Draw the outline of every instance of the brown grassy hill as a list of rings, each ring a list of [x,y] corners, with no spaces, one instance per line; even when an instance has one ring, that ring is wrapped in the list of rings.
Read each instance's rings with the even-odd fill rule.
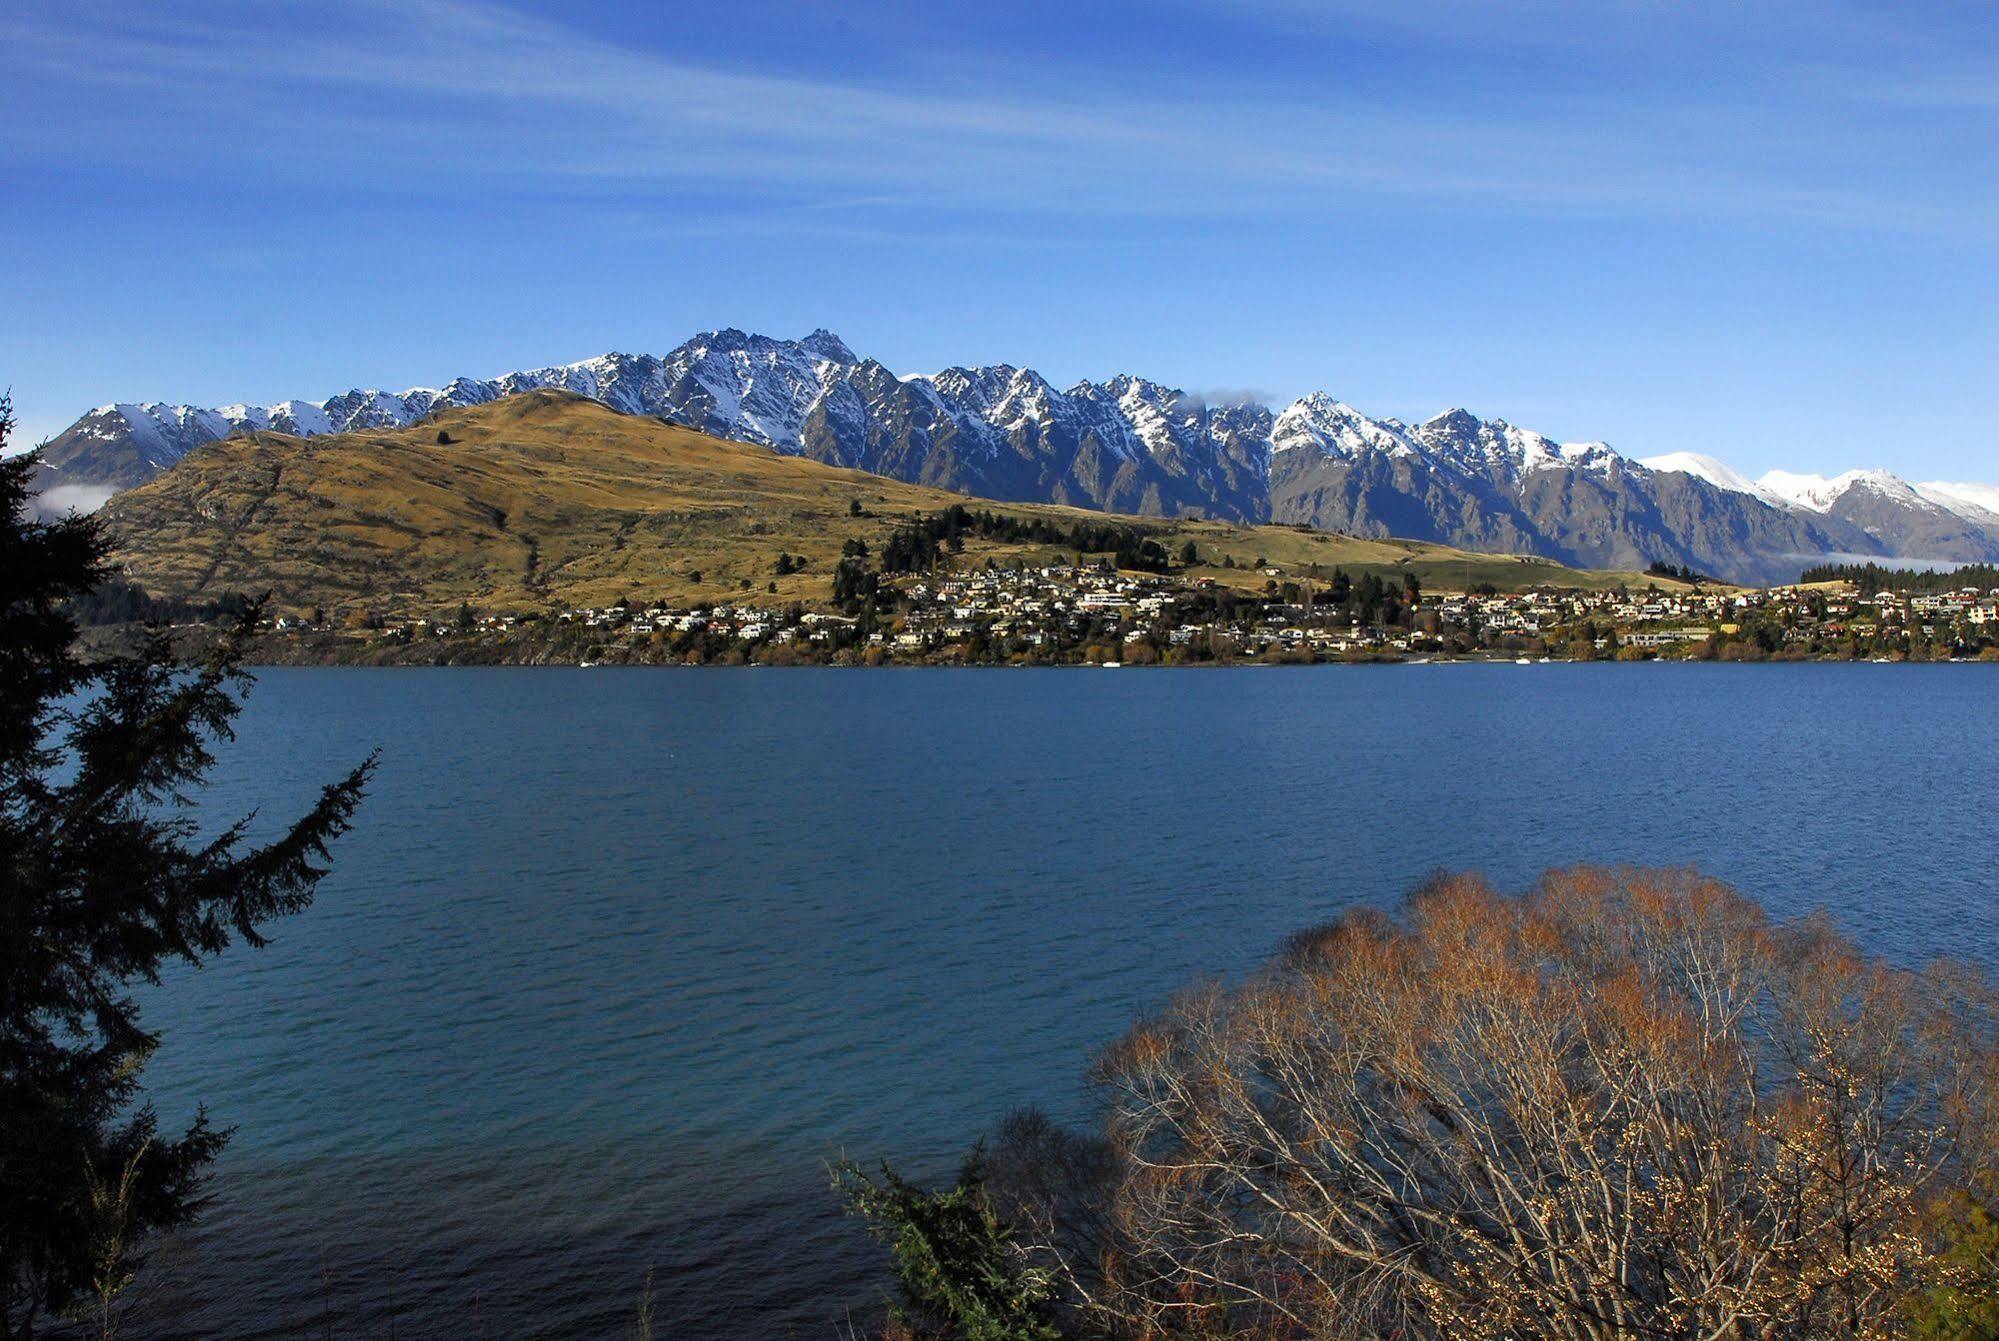
[[[860,537],[876,550],[902,519],[964,502],[1023,517],[1103,520],[1104,515],[1044,505],[995,504],[821,464],[615,411],[565,392],[537,392],[477,407],[446,410],[417,428],[300,439],[270,433],[227,439],[201,448],[148,485],[117,496],[105,512],[126,576],[155,595],[197,598],[270,591],[276,609],[403,615],[452,611],[463,601],[483,610],[528,610],[609,604],[621,597],[687,603],[755,593],[759,601],[824,601],[844,541]],[[1636,577],[1569,570],[1546,560],[1475,554],[1413,542],[1363,540],[1284,527],[1129,518],[1176,552],[1192,538],[1203,562],[1194,574],[1260,588],[1257,559],[1289,576],[1309,569],[1417,573],[1428,590],[1468,584],[1602,586]],[[973,541],[957,562],[1052,558],[1059,550]],[[777,578],[779,553],[805,558],[804,570]]]

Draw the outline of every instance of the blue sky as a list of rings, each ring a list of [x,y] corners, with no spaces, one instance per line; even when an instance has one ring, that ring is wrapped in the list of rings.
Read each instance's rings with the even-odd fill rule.
[[[721,324],[791,336],[824,324],[901,372],[974,362],[1030,363],[1060,383],[1130,370],[1187,388],[1284,398],[1323,388],[1374,414],[1416,418],[1459,404],[1567,439],[1604,438],[1631,455],[1703,450],[1751,471],[1883,465],[1917,479],[1999,479],[1999,9],[1988,4],[1696,3],[1691,0],[1160,0],[1131,4],[774,3],[561,5],[471,0],[229,4],[16,0],[0,17],[0,377],[12,385],[27,440],[108,399],[313,400],[358,384],[398,388],[623,350],[658,352]]]

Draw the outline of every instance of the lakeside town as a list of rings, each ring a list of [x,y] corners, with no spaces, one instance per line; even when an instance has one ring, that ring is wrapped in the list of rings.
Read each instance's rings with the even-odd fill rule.
[[[362,660],[403,663],[886,665],[1036,664],[1117,666],[1454,660],[1999,660],[1999,586],[1964,586],[1941,590],[1866,590],[1864,582],[1830,581],[1760,589],[1665,581],[1599,591],[1556,587],[1424,591],[1412,575],[1393,582],[1378,573],[1298,575],[1268,567],[1260,592],[1202,577],[1124,570],[1105,562],[987,567],[969,571],[879,575],[823,608],[740,599],[683,606],[629,601],[545,612],[485,612],[462,606],[453,616],[384,621],[377,628],[334,630],[298,616],[267,620],[257,653],[273,661]]]

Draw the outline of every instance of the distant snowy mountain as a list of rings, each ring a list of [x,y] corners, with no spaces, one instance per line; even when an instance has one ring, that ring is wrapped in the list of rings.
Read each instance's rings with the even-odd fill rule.
[[[1784,506],[1788,500],[1783,493],[1772,487],[1752,480],[1715,458],[1693,452],[1681,451],[1643,459],[1641,464],[1656,472],[1682,472],[1704,480],[1724,490],[1746,494],[1773,505]]]
[[[1917,496],[1911,487],[1888,472],[1877,470],[1854,470],[1829,479],[1820,475],[1773,471],[1766,473],[1754,487],[1773,495],[1783,504],[1822,514],[1830,513],[1846,495],[1856,490],[1891,498],[1904,503],[1917,502]]]
[[[1825,515],[1856,506],[1859,499],[1895,507],[1930,512],[1941,511],[1980,525],[1999,525],[1999,486],[1940,482],[1911,484],[1884,470],[1853,470],[1834,477],[1772,470],[1753,482],[1717,461],[1689,452],[1647,459],[1644,464],[1656,470],[1681,470],[1696,474],[1725,489],[1745,493],[1780,506]]]
[[[203,407],[117,402],[89,412],[44,448],[45,497],[80,500],[142,483],[203,444],[236,433],[324,434],[408,427],[442,406],[478,404],[539,388],[563,388],[614,407],[814,459],[999,500],[1046,501],[1121,512],[1299,523],[1358,534],[1436,540],[1482,550],[1538,553],[1570,563],[1638,568],[1660,560],[1743,581],[1783,581],[1827,554],[1952,561],[1999,560],[1999,487],[1974,484],[1910,484],[1879,470],[1831,477],[1773,472],[1753,481],[1711,457],[1688,450],[1636,461],[1599,442],[1561,444],[1528,429],[1454,409],[1416,426],[1373,417],[1319,392],[1275,412],[1262,405],[1217,404],[1129,375],[1060,389],[1030,369],[999,365],[898,376],[823,329],[793,342],[726,329],[698,335],[664,356],[624,354],[393,393],[359,388],[323,401]]]
[[[1861,533],[1848,553],[1924,562],[1993,561],[1995,539],[1999,539],[1999,490],[1986,485],[1937,483],[1916,486],[1880,469],[1853,470],[1831,477],[1771,470],[1753,483],[1702,457],[1703,462],[1727,473],[1726,482],[1712,471],[1704,476],[1722,487],[1748,494],[1792,512],[1811,515],[1828,527],[1836,523]],[[1647,463],[1657,467],[1661,458]]]
[[[1984,525],[1999,525],[1999,486],[1966,483],[1926,482],[1915,486],[1916,492],[1929,501],[1944,507],[1969,520]]]

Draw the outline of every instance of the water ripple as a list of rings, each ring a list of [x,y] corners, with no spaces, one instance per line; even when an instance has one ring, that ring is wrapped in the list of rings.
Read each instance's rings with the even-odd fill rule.
[[[594,1337],[620,1333],[651,1265],[662,1333],[685,1339],[820,1335],[876,1303],[879,1256],[828,1198],[823,1161],[842,1149],[941,1177],[971,1138],[1014,1102],[1078,1112],[1084,1061],[1131,1017],[1195,975],[1243,971],[1295,930],[1356,901],[1391,898],[1435,865],[1479,868],[1508,883],[1577,858],[1698,864],[1788,913],[1825,905],[1872,946],[1900,958],[1999,951],[1993,871],[1999,870],[1999,677],[1942,667],[1531,667],[1398,672],[1001,673],[267,672],[219,781],[221,809],[304,807],[319,783],[380,744],[380,779],[315,908],[280,927],[274,946],[171,981],[150,1007],[167,1040],[150,1073],[164,1114],[186,1115],[200,1098],[239,1133],[219,1168],[217,1214],[175,1254],[148,1335],[242,1339],[317,1334],[328,1311],[339,1335]]]

